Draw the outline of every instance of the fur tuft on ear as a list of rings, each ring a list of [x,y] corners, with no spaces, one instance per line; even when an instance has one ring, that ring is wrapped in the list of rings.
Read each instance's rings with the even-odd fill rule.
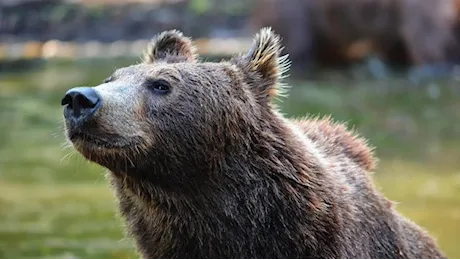
[[[271,98],[284,94],[286,86],[280,81],[287,76],[284,74],[289,70],[290,62],[287,54],[281,57],[280,55],[283,48],[281,45],[279,36],[274,33],[270,27],[264,27],[255,36],[252,47],[247,54],[245,58],[247,65],[250,70],[259,74],[264,82],[257,89],[259,95]]]
[[[175,30],[169,30],[156,35],[152,39],[147,48],[144,52],[142,59],[144,63],[153,63],[160,60],[168,62],[194,62],[196,58],[196,54],[195,49],[190,38],[183,36],[182,32]]]

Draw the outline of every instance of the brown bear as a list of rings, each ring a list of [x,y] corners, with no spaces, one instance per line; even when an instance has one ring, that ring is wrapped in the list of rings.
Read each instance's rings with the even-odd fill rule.
[[[250,27],[254,29],[264,26],[272,26],[283,38],[287,49],[297,66],[312,63],[327,66],[344,65],[360,61],[369,56],[374,56],[387,63],[399,64],[417,67],[439,69],[445,64],[458,63],[460,59],[458,50],[460,39],[456,34],[459,0],[444,0],[440,1],[426,0],[355,0],[351,1],[339,0],[258,0],[255,5],[253,14],[251,18]]]
[[[119,208],[141,256],[147,258],[444,258],[434,240],[422,229],[396,212],[389,201],[374,187],[370,174],[375,166],[375,159],[366,141],[330,119],[310,118],[291,120],[284,117],[272,101],[282,90],[282,78],[289,65],[287,58],[280,55],[281,48],[279,38],[270,28],[264,28],[255,37],[252,47],[247,53],[219,63],[200,62],[190,39],[175,30],[164,32],[154,37],[146,52],[142,63],[119,69],[97,87],[80,87],[69,90],[63,99],[66,133],[69,140],[84,157],[109,169],[109,175],[119,203]]]

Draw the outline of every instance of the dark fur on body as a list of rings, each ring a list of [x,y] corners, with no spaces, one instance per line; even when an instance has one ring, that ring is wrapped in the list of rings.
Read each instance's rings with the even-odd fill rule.
[[[281,115],[271,101],[280,91],[280,79],[287,66],[287,59],[279,57],[281,49],[278,38],[270,29],[264,29],[256,36],[253,48],[246,54],[218,63],[201,63],[196,60],[190,40],[177,31],[165,32],[155,37],[145,56],[144,63],[118,70],[103,84],[95,88],[106,102],[85,126],[66,124],[69,138],[79,152],[87,158],[108,168],[122,215],[142,257],[151,258],[433,258],[444,257],[432,239],[421,229],[398,214],[391,205],[373,186],[370,173],[375,165],[375,160],[365,141],[329,119],[288,120]],[[151,91],[151,80],[162,78],[171,86],[169,94],[159,95]]]

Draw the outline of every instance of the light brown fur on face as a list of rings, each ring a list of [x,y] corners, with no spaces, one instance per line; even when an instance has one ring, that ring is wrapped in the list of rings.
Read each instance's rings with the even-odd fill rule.
[[[375,168],[376,160],[364,139],[347,130],[345,126],[329,119],[309,118],[297,120],[286,119],[272,102],[283,90],[282,77],[289,64],[286,57],[280,57],[281,47],[279,38],[270,28],[264,28],[255,37],[253,46],[247,53],[219,63],[203,63],[197,59],[191,41],[177,31],[164,32],[154,37],[144,56],[143,63],[119,69],[102,84],[90,89],[78,90],[79,95],[64,97],[67,135],[77,150],[87,158],[109,169],[112,187],[115,191],[120,211],[127,225],[128,233],[134,240],[140,255],[147,258],[444,258],[435,242],[423,230],[400,215],[392,208],[390,203],[373,185],[370,172]],[[86,111],[84,117],[79,116],[81,111]]]

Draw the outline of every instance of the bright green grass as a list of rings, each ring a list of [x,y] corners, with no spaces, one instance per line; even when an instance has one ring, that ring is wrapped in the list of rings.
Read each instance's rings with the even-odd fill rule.
[[[51,63],[37,70],[0,76],[0,257],[21,258],[37,257],[118,258],[137,257],[132,246],[132,241],[124,237],[122,220],[116,215],[115,202],[104,175],[104,168],[86,162],[79,154],[70,155],[73,149],[62,148],[65,140],[62,130],[60,99],[65,91],[73,86],[97,84],[117,66],[130,63],[126,61],[105,62],[93,61],[73,64]],[[308,112],[315,114],[331,114],[337,119],[350,122],[374,144],[381,159],[378,170],[374,175],[378,186],[391,200],[398,202],[397,207],[401,212],[428,230],[438,241],[449,257],[459,257],[460,219],[460,151],[456,148],[459,143],[460,129],[460,100],[458,91],[447,83],[440,87],[434,86],[408,90],[398,82],[390,84],[378,84],[374,82],[363,82],[356,86],[342,81],[331,81],[321,83],[301,82],[290,91],[290,97],[281,103],[282,109],[287,115],[300,116]]]

